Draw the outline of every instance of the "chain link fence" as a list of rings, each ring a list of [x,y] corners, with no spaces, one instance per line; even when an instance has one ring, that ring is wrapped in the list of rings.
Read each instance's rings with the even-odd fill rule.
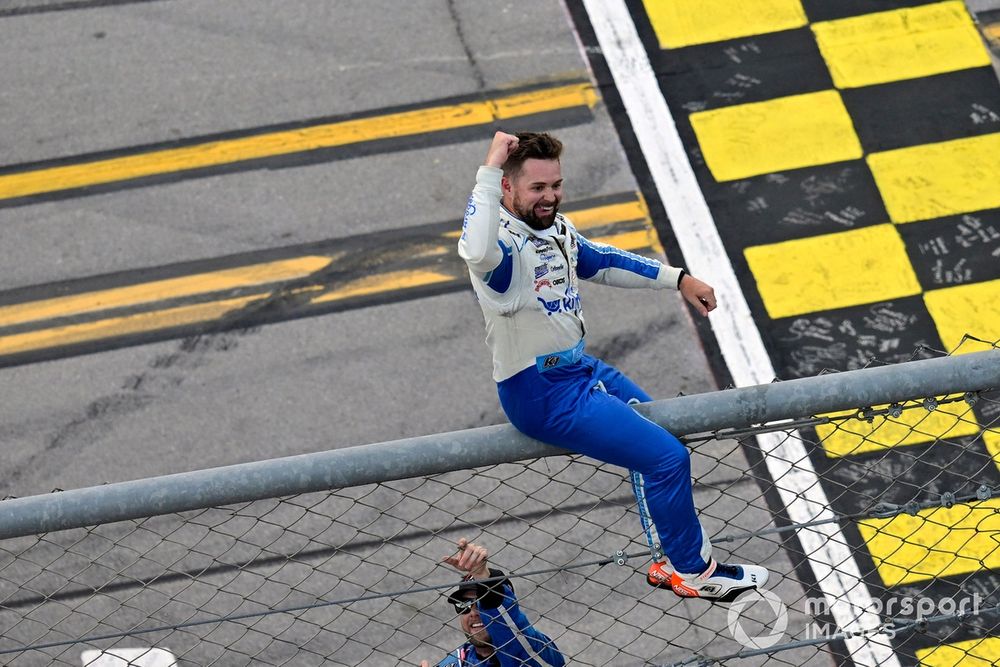
[[[833,526],[841,530],[870,598],[850,593],[843,603],[868,606],[867,640],[892,647],[895,664],[994,665],[999,641],[1000,488],[1000,392],[972,386],[961,392],[796,419],[686,436],[692,456],[695,501],[720,561],[758,563],[772,571],[771,595],[742,600],[731,606],[679,598],[644,581],[650,559],[625,471],[569,454],[97,525],[0,540],[0,665],[362,665],[369,666],[434,664],[465,641],[455,611],[443,598],[459,582],[459,573],[441,563],[463,536],[489,548],[491,565],[506,572],[529,619],[554,641],[571,665],[838,665],[849,661],[849,638],[833,619],[823,577],[813,570],[798,535],[807,527],[793,524],[783,508],[757,436],[801,444],[829,500]]]

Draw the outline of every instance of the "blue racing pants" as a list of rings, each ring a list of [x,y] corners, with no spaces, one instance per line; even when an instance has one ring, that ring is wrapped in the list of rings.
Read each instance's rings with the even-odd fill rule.
[[[583,353],[578,361],[562,359],[553,367],[543,369],[541,363],[498,383],[499,398],[507,417],[518,430],[533,438],[630,470],[641,516],[646,506],[661,540],[663,550],[677,572],[697,575],[707,569],[710,547],[696,515],[692,496],[690,455],[685,446],[671,433],[635,412],[629,404],[652,400],[645,392],[618,370]]]

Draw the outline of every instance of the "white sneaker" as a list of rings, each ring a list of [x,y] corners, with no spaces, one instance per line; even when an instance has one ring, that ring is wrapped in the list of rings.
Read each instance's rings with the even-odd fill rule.
[[[742,564],[720,564],[713,558],[705,572],[699,575],[684,575],[674,572],[671,578],[671,587],[675,594],[681,597],[695,597],[718,602],[731,602],[743,592],[763,587],[769,579],[769,571],[761,566]]]

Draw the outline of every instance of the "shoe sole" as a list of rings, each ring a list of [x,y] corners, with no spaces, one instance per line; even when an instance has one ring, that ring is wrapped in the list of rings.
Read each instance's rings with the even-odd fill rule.
[[[731,589],[725,595],[718,597],[679,594],[670,584],[660,583],[654,583],[647,578],[647,583],[652,587],[668,590],[672,592],[678,597],[684,599],[699,599],[711,602],[728,604],[734,602],[739,596],[748,591],[752,590],[756,590],[759,586],[750,586]]]
[[[737,588],[733,589],[726,593],[726,595],[716,598],[700,598],[720,603],[733,603],[739,596],[748,591],[757,589],[757,586],[749,586],[747,587]]]

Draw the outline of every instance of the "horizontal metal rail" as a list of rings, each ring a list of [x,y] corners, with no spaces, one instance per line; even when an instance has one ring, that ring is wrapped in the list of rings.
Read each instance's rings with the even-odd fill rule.
[[[9,538],[243,502],[429,475],[567,453],[519,434],[511,425],[505,424],[241,464],[9,500],[0,502],[0,540]],[[1000,388],[1000,349],[958,356],[930,359],[668,399],[637,406],[637,410],[679,436],[754,425],[841,410],[950,394]]]

